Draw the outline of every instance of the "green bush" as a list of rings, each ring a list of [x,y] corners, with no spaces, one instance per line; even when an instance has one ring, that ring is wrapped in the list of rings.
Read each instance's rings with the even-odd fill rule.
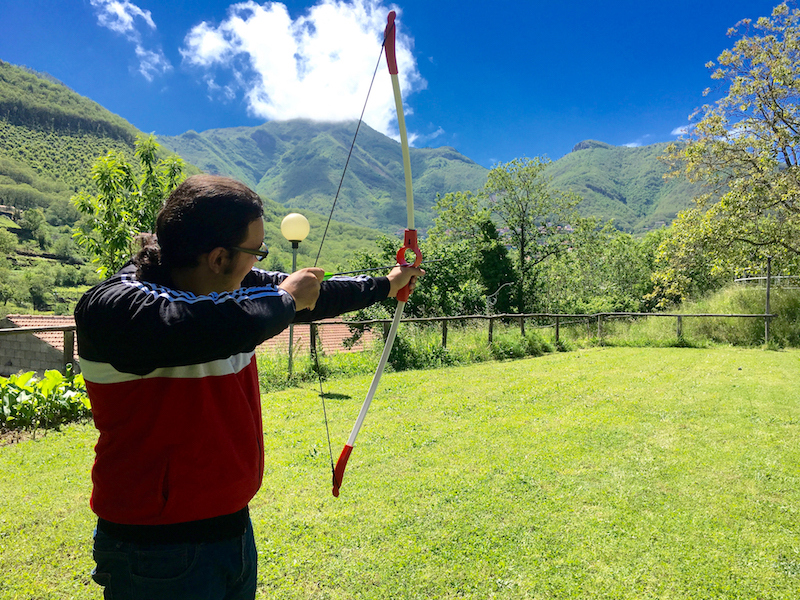
[[[54,370],[47,370],[42,379],[36,379],[34,371],[7,377],[0,377],[0,430],[18,430],[44,428],[56,428],[62,424],[74,421],[90,416],[90,406],[82,375],[75,375],[70,368],[65,376]]]
[[[538,357],[546,353],[553,352],[554,348],[539,332],[533,332],[526,332],[524,337],[517,334],[508,333],[501,335],[495,337],[491,346],[492,357],[496,360],[513,359],[522,358],[528,356]]]

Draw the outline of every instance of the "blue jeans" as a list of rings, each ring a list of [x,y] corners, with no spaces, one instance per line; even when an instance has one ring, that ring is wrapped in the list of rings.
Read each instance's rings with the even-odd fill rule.
[[[250,521],[243,536],[215,543],[148,545],[120,542],[95,529],[93,554],[96,564],[91,577],[104,588],[104,599],[124,600],[254,600],[256,591],[257,556],[252,525]]]

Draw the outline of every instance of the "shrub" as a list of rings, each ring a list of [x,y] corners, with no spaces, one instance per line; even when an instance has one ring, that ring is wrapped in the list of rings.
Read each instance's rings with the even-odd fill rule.
[[[66,376],[55,370],[47,370],[42,379],[37,379],[34,372],[28,372],[4,378],[0,376],[0,429],[17,429],[56,428],[62,424],[90,416],[90,406],[82,375],[75,375],[69,367]]]

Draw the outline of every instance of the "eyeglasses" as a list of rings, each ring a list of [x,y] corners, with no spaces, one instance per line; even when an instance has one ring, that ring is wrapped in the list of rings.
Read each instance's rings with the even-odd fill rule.
[[[245,248],[237,246],[231,246],[230,249],[237,251],[242,252],[256,256],[256,261],[262,261],[268,256],[269,252],[266,243],[262,242],[261,246],[257,250]]]

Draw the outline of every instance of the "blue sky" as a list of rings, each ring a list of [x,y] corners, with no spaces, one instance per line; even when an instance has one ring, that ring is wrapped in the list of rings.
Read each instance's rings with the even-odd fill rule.
[[[301,117],[328,120],[358,118],[376,62],[388,10],[398,10],[398,58],[409,132],[415,146],[451,146],[486,167],[522,156],[546,156],[555,161],[584,139],[595,139],[615,145],[640,145],[673,140],[694,109],[706,102],[702,90],[714,84],[705,65],[735,43],[725,33],[741,19],[768,15],[779,0],[626,0],[554,2],[530,1],[456,2],[449,0],[409,0],[397,5],[365,0],[307,2],[298,0],[268,3],[203,0],[23,0],[0,3],[0,59],[49,73],[77,92],[98,102],[145,132],[172,135],[221,127],[252,126],[268,120]],[[391,87],[383,61],[366,109],[366,122],[383,133],[396,136]]]

